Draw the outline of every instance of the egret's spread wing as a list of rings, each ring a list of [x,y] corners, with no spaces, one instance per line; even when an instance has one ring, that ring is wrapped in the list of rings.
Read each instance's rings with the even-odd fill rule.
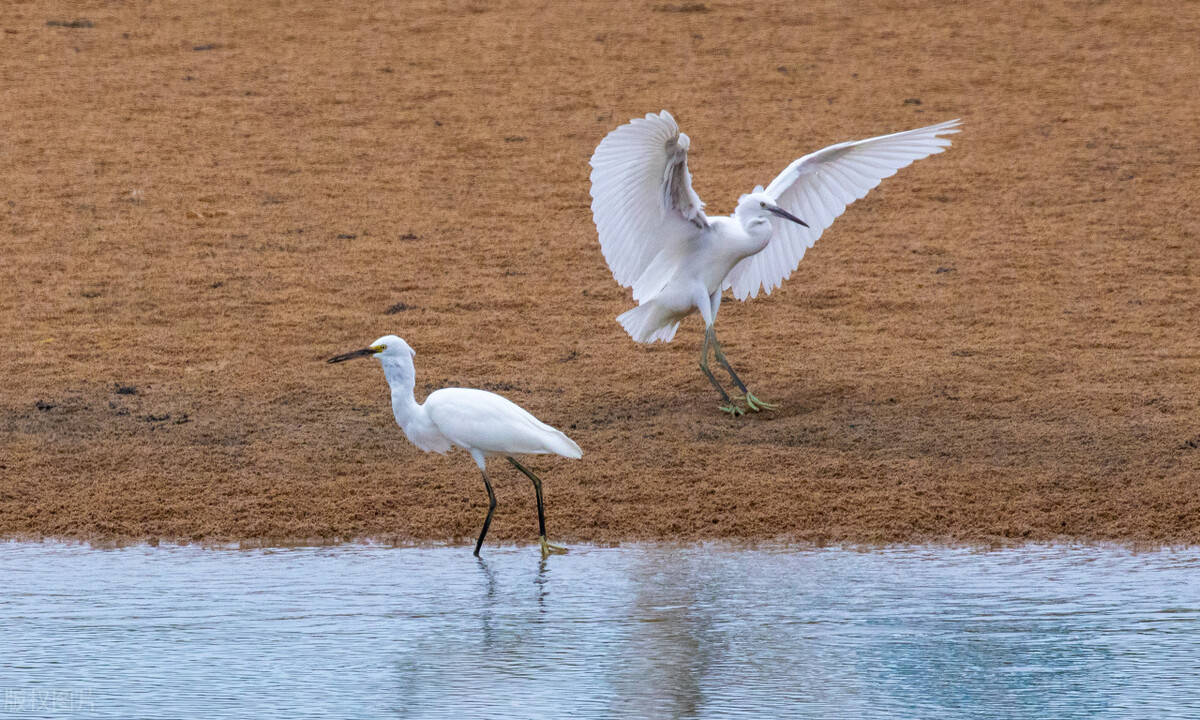
[[[781,207],[804,220],[809,228],[788,221],[774,221],[774,235],[766,249],[739,262],[729,273],[724,287],[732,287],[734,296],[740,300],[757,295],[760,288],[768,294],[794,271],[805,253],[850,203],[862,198],[883,179],[915,161],[940,152],[951,144],[950,140],[939,136],[960,132],[958,119],[927,127],[858,141],[839,143],[802,157],[788,166],[766,189]]]
[[[621,285],[634,288],[634,298],[641,298],[643,286],[655,283],[653,278],[642,278],[646,270],[663,249],[669,251],[709,225],[703,211],[704,204],[693,190],[687,165],[688,137],[680,131],[673,117],[666,110],[635,119],[609,133],[597,147],[590,161],[592,209],[603,254],[615,278]]]

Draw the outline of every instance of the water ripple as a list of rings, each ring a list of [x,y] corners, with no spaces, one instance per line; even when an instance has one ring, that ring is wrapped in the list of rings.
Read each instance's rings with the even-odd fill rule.
[[[495,548],[479,563],[463,548],[384,548],[368,546],[237,551],[176,547],[99,550],[68,544],[0,543],[0,697],[0,717],[159,717],[636,718],[817,717],[902,718],[1052,718],[1195,717],[1199,715],[1200,549],[1135,552],[1118,548],[1039,546],[993,551],[924,547],[877,550],[637,546],[605,549],[581,547],[542,563],[531,548]]]

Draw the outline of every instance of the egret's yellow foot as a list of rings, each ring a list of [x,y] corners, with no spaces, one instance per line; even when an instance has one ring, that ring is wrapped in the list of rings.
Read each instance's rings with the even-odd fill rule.
[[[540,542],[542,557],[544,558],[551,554],[565,554],[569,550],[565,547],[549,543],[545,536],[540,536]]]
[[[757,412],[761,410],[776,410],[780,405],[764,401],[758,398],[748,391],[743,399],[749,408],[753,411]]]
[[[734,417],[744,415],[745,411],[740,407],[739,407],[731,402],[728,404],[719,406],[720,410],[729,414]]]

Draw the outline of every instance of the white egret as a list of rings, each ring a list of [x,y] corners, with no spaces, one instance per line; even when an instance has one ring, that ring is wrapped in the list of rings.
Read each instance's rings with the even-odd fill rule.
[[[805,253],[846,207],[902,167],[942,150],[952,143],[940,136],[959,132],[959,119],[909,131],[832,145],[794,161],[766,187],[741,196],[732,216],[706,217],[703,203],[693,189],[686,159],[690,141],[679,129],[672,115],[664,110],[617,127],[600,142],[591,159],[591,205],[603,255],[617,282],[631,289],[638,306],[616,318],[636,343],[670,342],[683,319],[698,309],[706,326],[699,366],[723,398],[722,410],[738,416],[745,412],[735,400],[754,411],[777,407],[752,395],[727,361],[713,329],[724,289],[731,289],[739,301],[756,297],[760,289],[767,295],[794,271]],[[709,350],[743,395],[732,399],[708,368]]]
[[[497,503],[486,469],[486,458],[492,455],[505,455],[509,462],[532,481],[536,496],[542,555],[567,550],[547,542],[541,479],[511,456],[515,454],[555,454],[574,459],[582,456],[579,446],[562,432],[540,421],[531,414],[502,396],[479,389],[455,388],[440,389],[428,395],[424,404],[417,403],[414,398],[415,370],[413,359],[415,352],[404,340],[394,335],[385,335],[366,348],[329,358],[328,363],[338,363],[358,357],[376,357],[380,362],[390,389],[394,417],[409,441],[423,451],[445,453],[456,446],[467,451],[480,469],[489,499],[489,508],[473,553],[478,556]]]

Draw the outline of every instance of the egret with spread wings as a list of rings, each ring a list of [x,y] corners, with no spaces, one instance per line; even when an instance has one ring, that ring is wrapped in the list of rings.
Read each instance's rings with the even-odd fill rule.
[[[727,362],[713,327],[725,288],[741,301],[773,290],[796,269],[805,252],[849,205],[897,171],[952,144],[942,136],[958,132],[959,120],[869,139],[835,144],[794,161],[766,187],[741,196],[733,215],[708,217],[703,210],[705,206],[692,187],[687,161],[690,139],[680,131],[672,115],[664,110],[618,127],[603,139],[591,157],[592,209],[604,258],[618,283],[629,288],[639,305],[616,318],[635,342],[671,341],[682,319],[698,309],[705,324],[699,366],[723,398],[722,411],[743,415],[742,401],[750,411],[776,408],[752,394]],[[727,372],[741,395],[731,397],[708,368],[710,353]]]

